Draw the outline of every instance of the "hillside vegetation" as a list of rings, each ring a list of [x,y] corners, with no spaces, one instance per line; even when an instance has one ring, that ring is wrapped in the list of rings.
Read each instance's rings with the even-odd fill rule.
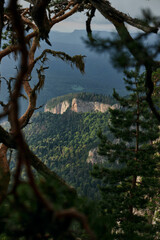
[[[108,122],[109,114],[108,112],[104,113],[99,112],[87,113],[77,113],[67,110],[63,115],[59,115],[48,112],[44,113],[40,112],[34,115],[32,119],[32,123],[28,125],[25,132],[26,138],[31,148],[42,160],[48,167],[55,171],[70,184],[74,186],[78,191],[78,193],[94,198],[98,197],[98,191],[97,184],[99,184],[99,181],[90,176],[90,172],[94,166],[90,163],[87,163],[88,154],[90,150],[98,146],[99,142],[97,135],[97,133],[100,129],[108,135],[109,135],[107,124]],[[106,101],[113,102],[112,98],[108,97],[104,97],[102,95],[81,94],[77,95],[84,100],[103,100],[103,97]],[[60,98],[56,99],[57,102],[63,98],[67,98],[65,96]],[[67,96],[69,99],[73,94]]]

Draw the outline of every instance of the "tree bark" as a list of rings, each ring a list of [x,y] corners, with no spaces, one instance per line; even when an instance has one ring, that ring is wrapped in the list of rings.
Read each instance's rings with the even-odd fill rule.
[[[8,189],[8,187],[10,179],[10,173],[9,166],[8,164],[6,155],[7,151],[8,148],[3,144],[2,144],[0,148],[0,204],[3,201],[7,193]]]

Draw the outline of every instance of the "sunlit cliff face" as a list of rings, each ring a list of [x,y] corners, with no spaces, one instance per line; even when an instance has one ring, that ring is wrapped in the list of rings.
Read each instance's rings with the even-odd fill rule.
[[[92,112],[101,112],[103,113],[110,109],[108,108],[114,109],[118,107],[117,103],[111,106],[111,105],[98,102],[89,102],[83,101],[79,99],[73,98],[72,101],[71,106],[68,101],[64,101],[56,105],[55,107],[49,109],[46,105],[44,111],[46,112],[50,112],[54,114],[63,114],[69,107],[71,111],[79,113]]]

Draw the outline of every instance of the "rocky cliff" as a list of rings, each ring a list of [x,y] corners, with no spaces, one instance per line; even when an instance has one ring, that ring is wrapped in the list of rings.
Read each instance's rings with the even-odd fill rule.
[[[114,109],[118,107],[118,105],[117,104],[111,105],[103,103],[97,102],[93,102],[85,101],[75,98],[73,98],[71,104],[67,101],[64,101],[58,104],[54,107],[52,108],[48,108],[46,105],[44,111],[47,112],[52,112],[54,114],[63,114],[69,107],[71,111],[79,113],[92,112],[100,112],[104,113],[105,112],[110,108]]]
[[[88,154],[88,157],[86,161],[88,162],[86,163],[96,164],[100,164],[104,163],[105,160],[107,160],[107,157],[103,156],[100,156],[98,153],[98,148],[93,148],[95,149],[91,149]]]
[[[50,112],[54,114],[62,114],[68,109],[70,105],[68,101],[63,101],[63,102],[58,104],[53,108],[47,108],[47,106],[45,106],[44,111],[45,112]]]

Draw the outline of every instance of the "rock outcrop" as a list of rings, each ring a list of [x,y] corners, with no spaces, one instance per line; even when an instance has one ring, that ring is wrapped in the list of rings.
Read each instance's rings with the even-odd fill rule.
[[[68,101],[64,101],[56,105],[55,107],[51,108],[47,108],[47,106],[46,105],[44,111],[46,112],[48,111],[53,113],[54,114],[63,114],[69,107],[71,111],[79,113],[92,112],[102,112],[102,113],[106,112],[109,108],[114,109],[118,107],[118,105],[116,104],[112,105],[112,106],[108,104],[97,102],[88,102],[75,98],[73,98],[71,103],[70,105]]]
[[[88,112],[95,112],[95,111],[99,112],[103,112],[103,113],[107,111],[111,106],[111,108],[113,107],[108,104],[106,104],[98,102],[86,102],[79,99],[74,98],[72,101],[72,103],[71,110],[75,112],[79,112],[83,113]]]
[[[86,163],[96,164],[100,164],[104,163],[104,162],[107,158],[104,156],[100,156],[97,151],[99,150],[96,148],[92,149],[91,149],[88,154],[88,157],[86,161],[88,162]]]
[[[47,105],[46,107],[45,105],[44,112],[50,112],[54,114],[63,114],[68,109],[70,105],[68,101],[63,101],[63,102],[58,104],[53,108],[49,109],[48,107],[47,109]]]

